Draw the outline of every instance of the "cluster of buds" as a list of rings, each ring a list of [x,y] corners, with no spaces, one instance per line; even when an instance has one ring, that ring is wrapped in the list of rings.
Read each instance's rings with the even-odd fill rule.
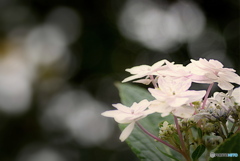
[[[177,130],[175,125],[171,124],[170,124],[166,121],[165,121],[159,124],[159,136],[161,139],[168,140],[168,138],[169,138],[173,137],[171,136],[177,133]]]

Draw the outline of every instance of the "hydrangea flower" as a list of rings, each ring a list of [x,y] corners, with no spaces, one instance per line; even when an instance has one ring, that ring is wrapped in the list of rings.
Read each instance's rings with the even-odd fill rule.
[[[116,122],[125,124],[128,123],[130,124],[122,131],[122,132],[120,136],[120,140],[123,141],[129,136],[134,128],[135,122],[141,119],[154,112],[148,109],[147,109],[150,104],[151,103],[147,100],[145,99],[138,103],[132,103],[134,104],[130,107],[125,106],[119,103],[117,104],[113,104],[114,107],[118,109],[116,110],[112,110],[103,112],[102,115],[106,117],[112,117],[114,118]]]
[[[205,59],[201,58],[197,61],[195,60],[191,60],[191,63],[187,65],[187,67],[193,74],[201,76],[203,76],[206,78],[198,80],[193,78],[193,81],[199,83],[206,83],[210,84],[214,82],[217,82],[219,87],[224,90],[229,90],[233,89],[234,86],[230,83],[233,83],[240,84],[240,76],[236,74],[234,69],[228,68],[223,68],[223,64],[220,62],[216,60],[211,59],[208,61]]]
[[[175,113],[176,116],[183,117],[190,117],[194,112],[194,108],[188,105],[189,103],[202,99],[206,92],[205,90],[200,91],[188,90],[190,88],[191,84],[191,80],[183,78],[175,79],[170,78],[172,77],[161,77],[161,75],[158,79],[158,83],[159,89],[155,89],[151,88],[148,89],[152,96],[156,98],[156,100],[152,101],[150,108],[155,111],[163,114],[161,116],[165,116],[169,114],[170,112]]]

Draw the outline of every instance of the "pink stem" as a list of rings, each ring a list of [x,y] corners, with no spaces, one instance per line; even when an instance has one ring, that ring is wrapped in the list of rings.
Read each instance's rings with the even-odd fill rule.
[[[170,144],[157,137],[149,132],[141,125],[137,122],[136,123],[142,131],[151,137],[159,142],[160,142],[171,148],[176,151],[182,154],[182,152],[178,149]]]
[[[212,88],[214,84],[215,83],[211,83],[209,86],[205,95],[201,109],[204,109],[205,107],[206,102]]]
[[[179,127],[178,121],[176,116],[174,116],[174,120],[177,128],[177,130],[181,144],[182,150],[183,148],[184,153],[186,153],[186,149],[182,134],[180,130],[180,125]]]

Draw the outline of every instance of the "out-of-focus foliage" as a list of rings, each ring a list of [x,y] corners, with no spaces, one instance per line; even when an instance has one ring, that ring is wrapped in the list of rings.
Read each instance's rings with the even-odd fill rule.
[[[116,124],[110,119],[102,117],[99,113],[113,108],[110,104],[120,102],[114,82],[119,81],[128,76],[124,70],[135,65],[144,64],[150,65],[159,60],[164,59],[178,63],[188,63],[189,58],[197,59],[201,57],[218,59],[227,67],[236,68],[238,75],[240,70],[239,37],[239,2],[232,0],[221,0],[217,1],[201,0],[192,1],[164,0],[107,0],[103,1],[95,0],[90,1],[86,0],[47,0],[0,0],[0,7],[0,132],[0,161],[48,161],[77,161],[81,160],[98,161],[133,161],[137,159],[125,144],[120,142],[118,138],[120,132]]]

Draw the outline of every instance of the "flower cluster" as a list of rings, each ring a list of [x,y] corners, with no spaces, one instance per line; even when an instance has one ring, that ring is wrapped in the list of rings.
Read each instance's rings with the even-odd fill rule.
[[[212,59],[208,60],[201,58],[198,60],[191,60],[191,63],[185,66],[164,60],[159,61],[151,66],[146,65],[142,65],[127,69],[125,70],[132,75],[123,80],[122,82],[134,81],[136,83],[141,83],[146,85],[153,84],[153,88],[148,88],[148,92],[156,99],[151,101],[145,100],[138,103],[133,103],[132,107],[127,107],[121,104],[114,104],[115,110],[107,111],[101,114],[107,117],[112,117],[119,123],[129,124],[123,131],[119,139],[123,141],[130,135],[136,122],[150,114],[155,113],[160,113],[162,117],[164,117],[170,114],[181,119],[188,119],[197,122],[207,119],[206,128],[209,129],[213,125],[208,121],[221,120],[230,120],[233,122],[239,122],[240,114],[239,106],[240,102],[239,98],[240,88],[233,89],[234,87],[233,83],[240,85],[240,76],[236,74],[234,69],[224,68],[222,63]],[[217,83],[222,90],[227,90],[228,94],[220,93],[215,93],[213,97],[208,98],[209,94],[214,83]],[[193,83],[200,83],[209,84],[209,88],[207,90],[189,90],[192,84]],[[165,122],[163,127],[168,126]],[[214,128],[212,128],[214,132]]]

